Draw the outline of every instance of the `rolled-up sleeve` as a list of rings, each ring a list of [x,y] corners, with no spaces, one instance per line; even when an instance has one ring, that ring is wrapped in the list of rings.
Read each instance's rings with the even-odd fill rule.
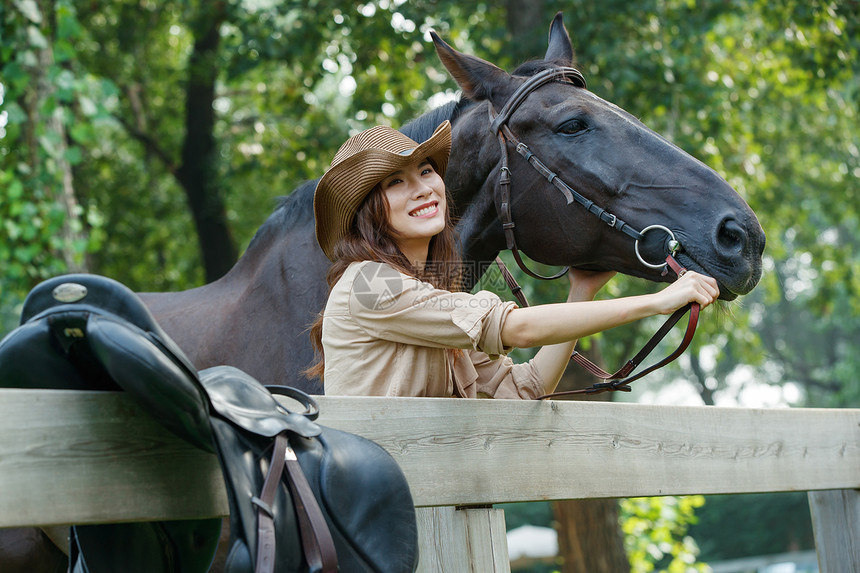
[[[509,357],[505,356],[499,359],[493,359],[480,351],[471,351],[469,357],[477,373],[477,377],[475,390],[477,395],[483,395],[498,399],[534,399],[545,393],[542,379],[532,360],[525,363],[516,364]]]
[[[472,342],[472,349],[480,350],[493,357],[508,353],[512,349],[503,344],[501,336],[503,325],[510,312],[516,307],[515,303],[502,301],[496,294],[486,291],[478,291],[469,302],[474,304],[457,307],[451,313],[452,322],[467,334]]]
[[[364,261],[354,275],[349,298],[349,314],[368,335],[393,342],[423,346],[479,350],[493,358],[508,352],[501,339],[502,328],[508,315],[516,306],[513,302],[502,301],[497,295],[484,290],[475,294],[445,291],[401,273],[382,263]]]

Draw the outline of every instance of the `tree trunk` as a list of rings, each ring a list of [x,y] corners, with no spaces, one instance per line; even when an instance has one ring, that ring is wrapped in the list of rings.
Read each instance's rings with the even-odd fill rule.
[[[588,500],[569,500],[554,502],[553,508],[554,517],[558,524],[559,551],[562,558],[561,573],[616,573],[629,571],[630,567],[623,545],[623,539],[619,532],[617,500],[612,499],[592,499]]]
[[[705,405],[711,406],[715,405],[714,390],[707,385],[707,376],[702,367],[700,362],[698,353],[694,351],[688,352],[691,369],[698,383],[698,391]]]
[[[57,113],[53,113],[45,118],[45,130],[54,136],[45,139],[55,142],[49,151],[59,183],[57,188],[48,192],[63,208],[65,215],[63,224],[60,231],[62,250],[61,255],[68,273],[86,272],[83,253],[80,246],[86,242],[86,234],[83,227],[79,205],[75,194],[72,167],[67,157],[67,134],[65,126]],[[56,28],[53,2],[42,0],[38,6],[44,22],[42,29],[43,34],[48,40],[48,44],[36,50],[38,65],[32,71],[35,88],[31,107],[28,111],[31,119],[28,123],[29,129],[35,130],[39,113],[45,101],[55,96],[56,88],[45,74],[54,64],[53,43],[53,32]],[[43,159],[36,151],[38,144],[34,134],[27,138],[31,141],[33,162],[31,169],[34,174],[45,168],[36,164]]]
[[[215,113],[213,106],[218,69],[218,50],[220,42],[220,27],[226,18],[224,2],[217,1],[212,3],[202,3],[197,20],[191,27],[195,36],[194,48],[189,60],[186,94],[186,133],[182,151],[182,163],[177,172],[177,177],[185,191],[195,224],[207,282],[212,281],[224,275],[236,261],[238,254],[227,222],[226,209],[217,171],[218,154],[214,135]]]
[[[631,570],[624,547],[623,538],[620,528],[618,502],[613,499],[592,499],[590,500],[562,500],[553,503],[553,510],[558,536],[562,573],[617,573]],[[589,386],[596,381],[589,373],[571,363],[560,382],[558,390],[571,390]],[[591,340],[591,349],[582,352],[585,356],[596,363],[602,362],[597,342]],[[588,400],[610,400],[610,392],[581,398]]]

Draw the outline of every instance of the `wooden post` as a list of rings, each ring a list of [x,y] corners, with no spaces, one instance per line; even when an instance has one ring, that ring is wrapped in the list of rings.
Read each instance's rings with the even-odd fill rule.
[[[488,506],[462,507],[443,506],[437,507],[417,508],[419,543],[419,573],[510,573],[504,514],[503,510]]]
[[[808,495],[809,499],[818,560],[821,573],[860,573],[860,490],[844,489],[838,490],[811,491]]]

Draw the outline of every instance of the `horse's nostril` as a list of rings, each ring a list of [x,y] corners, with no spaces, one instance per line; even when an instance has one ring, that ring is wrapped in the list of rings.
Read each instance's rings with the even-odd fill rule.
[[[738,222],[733,219],[726,219],[721,224],[717,234],[717,240],[719,245],[726,250],[739,251],[744,248],[746,241],[746,232]]]

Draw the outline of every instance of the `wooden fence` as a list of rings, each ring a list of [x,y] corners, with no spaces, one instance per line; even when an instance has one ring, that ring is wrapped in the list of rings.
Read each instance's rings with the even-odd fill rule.
[[[503,511],[490,506],[496,503],[561,499],[797,491],[808,491],[821,572],[860,573],[860,409],[759,409],[653,406],[613,403],[322,397],[320,423],[371,438],[391,452],[407,476],[418,511],[422,572],[509,572]],[[228,507],[216,457],[187,446],[138,409],[128,397],[117,393],[34,390],[0,390],[0,527],[170,519],[227,515]]]

